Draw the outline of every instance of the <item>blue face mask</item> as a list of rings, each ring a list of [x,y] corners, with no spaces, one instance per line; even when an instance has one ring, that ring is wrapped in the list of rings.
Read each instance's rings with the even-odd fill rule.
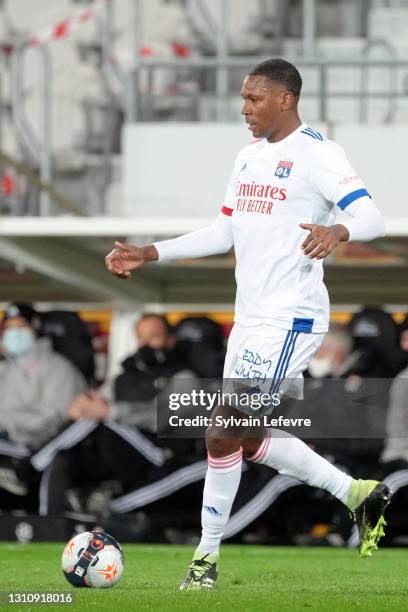
[[[35,337],[32,330],[24,328],[11,328],[4,331],[2,338],[2,344],[6,353],[11,356],[18,356],[28,352],[33,348],[35,341]]]

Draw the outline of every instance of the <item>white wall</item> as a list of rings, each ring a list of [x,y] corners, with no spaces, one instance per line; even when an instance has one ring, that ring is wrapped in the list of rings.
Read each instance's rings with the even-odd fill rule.
[[[408,125],[390,126],[374,126],[348,125],[335,128],[334,137],[345,149],[356,169],[365,182],[370,193],[387,219],[403,218],[408,225],[408,199],[406,183],[408,175],[406,145],[408,137]]]
[[[244,124],[188,124],[153,124],[129,125],[124,132],[124,162],[123,209],[114,213],[133,216],[212,217],[217,211],[224,195],[226,185],[237,151],[252,139]],[[365,181],[368,189],[388,221],[393,234],[408,233],[408,208],[406,184],[407,170],[406,143],[408,139],[408,126],[374,126],[347,125],[330,130],[330,137],[343,146],[355,168]],[[327,133],[323,126],[314,123],[315,128]]]
[[[224,195],[226,184],[238,150],[253,140],[252,135],[247,131],[245,126],[232,124],[172,123],[145,123],[138,125],[129,125],[124,131],[124,156],[123,214],[134,216],[196,216],[200,217],[213,216],[219,208]]]

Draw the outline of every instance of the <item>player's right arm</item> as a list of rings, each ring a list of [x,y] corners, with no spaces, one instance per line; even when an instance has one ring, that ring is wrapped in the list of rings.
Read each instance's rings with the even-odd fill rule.
[[[233,240],[230,217],[227,213],[221,212],[213,224],[205,228],[169,240],[157,242],[149,246],[141,247],[115,242],[115,248],[105,257],[106,267],[111,273],[121,278],[131,278],[131,272],[152,261],[202,257],[229,251],[233,245]]]
[[[233,245],[233,236],[231,224],[231,217],[235,203],[236,184],[240,165],[240,160],[238,156],[229,181],[223,205],[217,218],[210,226],[181,236],[170,240],[160,241],[145,247],[130,245],[115,241],[115,248],[106,256],[105,261],[108,271],[120,278],[129,279],[132,272],[146,263],[153,261],[203,257],[229,251]]]
[[[131,277],[131,272],[142,266],[149,261],[157,261],[159,257],[157,250],[153,245],[143,247],[139,247],[135,245],[130,245],[117,241],[115,243],[115,247],[105,258],[105,264],[108,271],[119,278],[128,279]]]

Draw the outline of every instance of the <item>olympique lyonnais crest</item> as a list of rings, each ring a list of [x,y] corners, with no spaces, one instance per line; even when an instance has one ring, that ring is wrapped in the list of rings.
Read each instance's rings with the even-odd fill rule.
[[[276,176],[280,178],[288,178],[290,174],[293,164],[293,162],[285,161],[281,160],[278,165],[275,172],[275,176]]]

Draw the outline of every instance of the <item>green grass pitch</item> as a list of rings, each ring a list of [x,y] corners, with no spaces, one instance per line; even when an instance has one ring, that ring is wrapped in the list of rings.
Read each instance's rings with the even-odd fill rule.
[[[401,549],[382,549],[369,559],[360,559],[356,551],[330,548],[295,548],[223,545],[217,587],[211,592],[178,592],[178,583],[185,573],[193,552],[191,547],[163,545],[124,545],[125,573],[120,583],[112,589],[75,589],[67,583],[60,569],[60,560],[63,544],[33,544],[1,543],[0,548],[1,568],[0,591],[75,591],[76,601],[75,605],[8,605],[7,610],[62,609],[75,611],[86,610],[127,612],[131,610],[168,612],[202,610],[237,612],[242,611],[289,611],[310,610],[345,611],[354,610],[391,611],[408,609],[407,563],[408,551]]]

